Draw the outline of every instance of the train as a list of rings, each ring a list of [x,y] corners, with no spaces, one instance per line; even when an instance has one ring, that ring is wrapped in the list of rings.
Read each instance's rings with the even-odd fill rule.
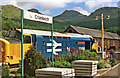
[[[53,52],[54,56],[60,56],[64,54],[65,56],[69,51],[71,47],[73,47],[78,50],[79,49],[83,50],[87,50],[96,49],[97,52],[98,48],[98,46],[97,42],[93,42],[91,38],[93,37],[89,35],[83,35],[72,33],[65,33],[53,32]],[[23,53],[24,57],[22,58],[25,58],[25,54],[30,50],[32,46],[35,46],[37,51],[40,51],[43,56],[48,58],[51,57],[52,57],[52,48],[51,50],[52,46],[51,35],[51,31],[34,30],[30,29],[23,29],[23,39],[24,37],[23,46]],[[15,64],[19,64],[21,60],[21,29],[13,29],[9,30],[5,35],[4,38],[0,38],[0,49],[1,47],[0,51],[2,52],[2,62],[10,64],[10,65]]]

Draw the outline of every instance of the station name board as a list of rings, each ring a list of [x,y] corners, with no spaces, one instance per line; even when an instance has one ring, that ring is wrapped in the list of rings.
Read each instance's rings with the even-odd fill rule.
[[[23,16],[24,19],[36,21],[48,23],[52,24],[53,22],[52,17],[40,14],[27,11],[24,11],[24,18]]]

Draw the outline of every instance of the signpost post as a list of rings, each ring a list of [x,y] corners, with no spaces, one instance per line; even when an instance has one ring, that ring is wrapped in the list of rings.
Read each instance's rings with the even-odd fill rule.
[[[23,56],[24,58],[23,54],[24,56],[23,51],[23,19],[31,20],[41,22],[52,24],[51,28],[51,32],[52,46],[52,65],[54,68],[54,61],[53,48],[53,18],[49,16],[43,15],[40,14],[27,11],[25,11],[21,10],[21,32],[22,34],[21,39],[22,37],[21,42],[21,51],[22,65],[22,78],[24,78],[24,65]]]
[[[21,39],[22,37],[21,42],[21,55],[22,63],[21,61],[22,65],[22,78],[24,78],[24,67],[23,54],[23,10],[21,10]]]
[[[54,58],[53,47],[53,23],[51,29],[51,34],[52,38],[51,36],[52,40],[52,65],[54,68]]]

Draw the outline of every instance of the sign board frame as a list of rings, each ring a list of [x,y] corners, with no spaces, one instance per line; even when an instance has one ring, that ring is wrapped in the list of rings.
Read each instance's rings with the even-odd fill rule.
[[[51,27],[51,34],[52,38],[51,36],[52,44],[52,65],[54,68],[54,61],[53,48],[53,18],[52,17],[40,14],[27,11],[21,10],[21,31],[22,35],[21,39],[22,37],[21,42],[21,52],[22,66],[22,78],[24,78],[24,63],[23,56],[24,58],[23,53],[23,19],[25,19],[29,20],[42,22],[52,24]]]

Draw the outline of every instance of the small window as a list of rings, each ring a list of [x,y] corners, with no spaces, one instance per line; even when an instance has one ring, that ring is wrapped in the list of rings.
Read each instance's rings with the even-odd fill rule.
[[[50,37],[48,36],[43,36],[44,39],[48,39]]]
[[[67,37],[63,37],[63,39],[67,39]]]
[[[70,39],[70,37],[67,38]]]
[[[85,41],[85,50],[89,50],[90,48],[90,41]]]
[[[57,39],[62,39],[62,37],[57,37]]]
[[[31,43],[31,37],[26,35],[24,35],[24,43]]]
[[[115,45],[118,46],[117,40],[115,40]]]
[[[72,30],[69,30],[69,33],[72,33]]]
[[[45,45],[45,41],[43,41],[43,45]]]
[[[77,40],[75,43],[77,44]]]

